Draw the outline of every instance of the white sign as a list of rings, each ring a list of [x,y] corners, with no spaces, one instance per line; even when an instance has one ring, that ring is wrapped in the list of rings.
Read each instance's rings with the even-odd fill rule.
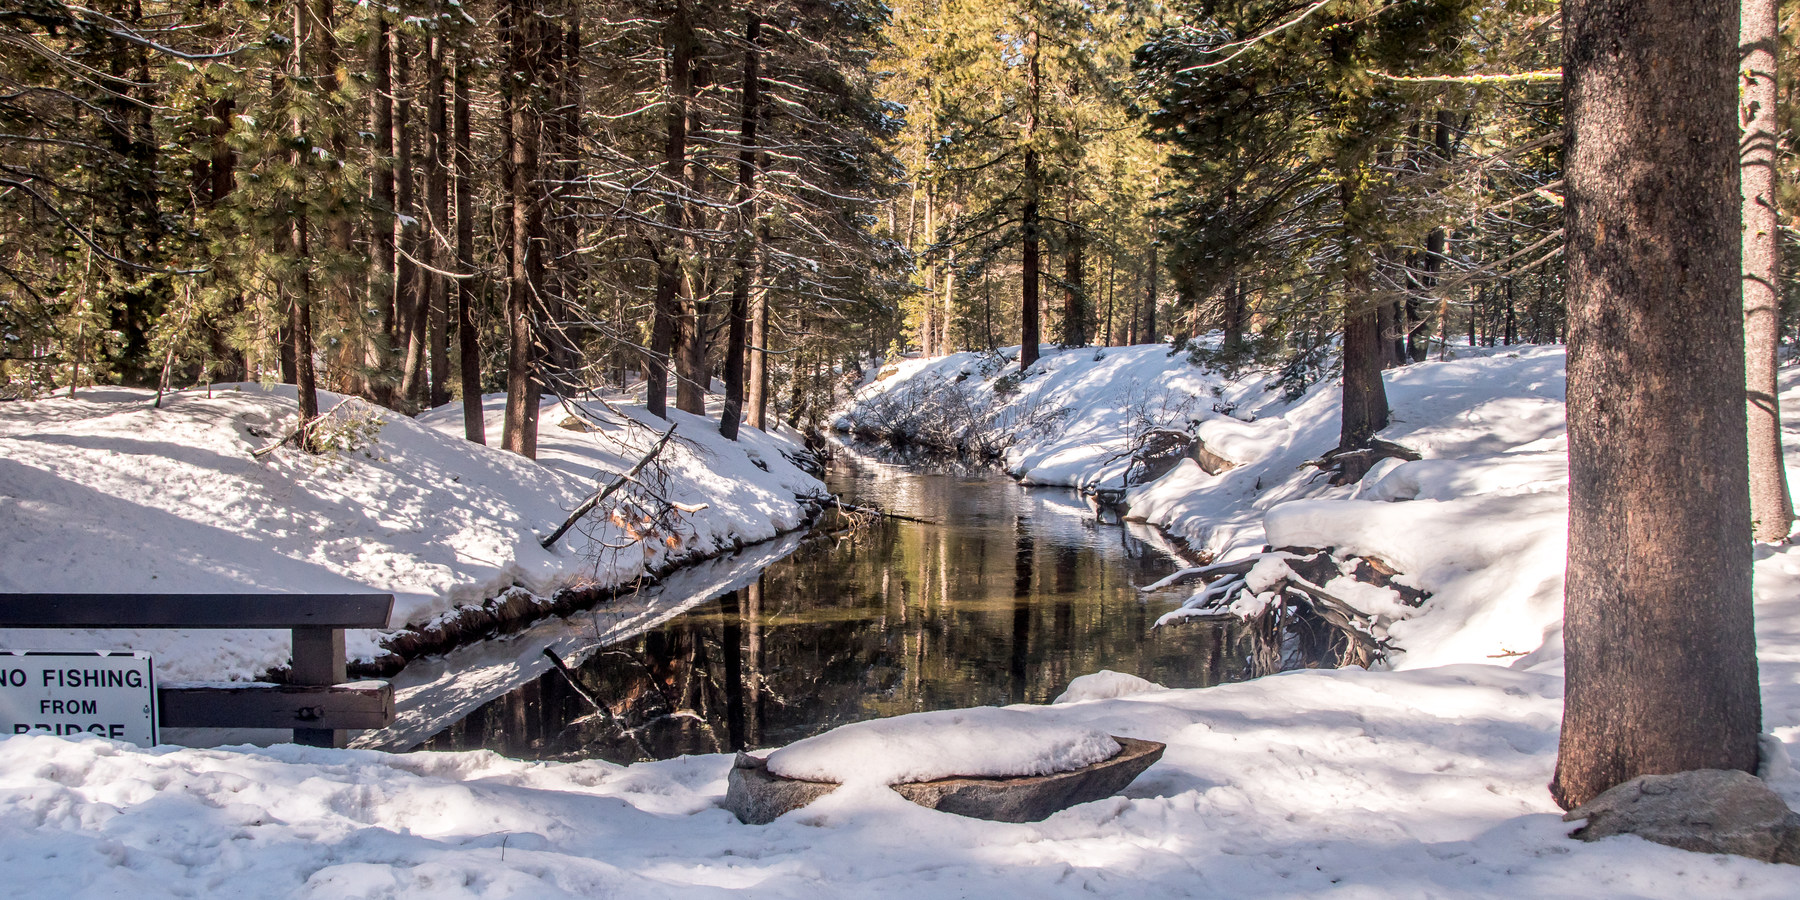
[[[124,651],[102,652],[0,651],[0,737],[17,734],[95,735],[149,747],[156,743],[156,697],[152,661],[147,653]]]

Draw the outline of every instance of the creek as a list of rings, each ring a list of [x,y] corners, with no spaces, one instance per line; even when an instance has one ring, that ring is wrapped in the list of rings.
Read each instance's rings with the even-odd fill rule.
[[[967,466],[903,464],[841,454],[825,479],[846,504],[869,505],[931,523],[884,518],[853,532],[809,538],[795,535],[678,572],[659,584],[515,634],[409,665],[396,680],[401,717],[394,727],[359,737],[356,746],[458,750],[486,748],[519,758],[636,760],[780,745],[853,721],[942,708],[1051,702],[1075,676],[1107,668],[1173,687],[1200,687],[1252,677],[1256,637],[1226,621],[1208,620],[1157,630],[1152,623],[1193,589],[1146,594],[1136,590],[1181,567],[1160,532],[1118,519],[1070,490],[1021,486],[994,469]],[[567,662],[568,674],[554,668],[545,648]]]

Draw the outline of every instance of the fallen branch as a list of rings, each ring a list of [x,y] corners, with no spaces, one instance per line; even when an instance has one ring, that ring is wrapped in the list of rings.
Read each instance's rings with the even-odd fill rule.
[[[263,448],[252,451],[252,457],[259,460],[283,446],[300,439],[302,449],[313,452],[306,444],[305,438],[313,427],[334,413],[352,398],[346,398],[328,410],[312,418],[301,422],[279,440]]]
[[[558,528],[539,542],[543,548],[549,549],[581,519],[612,494],[631,481],[651,461],[658,455],[673,436],[677,425],[672,423],[653,447],[628,470],[597,491],[580,504]]]
[[[842,512],[874,515],[909,522],[934,526],[942,524],[935,521],[917,518],[890,512],[874,507],[866,507],[844,503],[840,500],[834,501],[837,508]]]

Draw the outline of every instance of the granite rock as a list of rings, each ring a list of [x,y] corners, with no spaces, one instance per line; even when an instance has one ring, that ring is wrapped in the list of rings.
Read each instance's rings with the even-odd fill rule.
[[[1797,853],[1796,817],[1763,781],[1746,772],[1731,770],[1695,770],[1666,775],[1645,775],[1617,785],[1565,815],[1567,821],[1586,819],[1586,825],[1572,834],[1580,840],[1590,841],[1621,834],[1633,834],[1650,841],[1696,852],[1733,854],[1766,861],[1792,861]]]

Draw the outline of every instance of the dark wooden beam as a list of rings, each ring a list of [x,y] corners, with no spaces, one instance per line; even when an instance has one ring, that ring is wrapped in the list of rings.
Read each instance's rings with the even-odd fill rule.
[[[205,629],[242,628],[388,628],[394,598],[389,594],[290,594],[266,593],[194,594],[79,593],[0,593],[0,628],[182,628]]]
[[[289,728],[297,731],[324,731],[381,728],[393,723],[395,715],[393,689],[387,682],[368,681],[334,685],[216,684],[168,684],[157,691],[161,727]]]

